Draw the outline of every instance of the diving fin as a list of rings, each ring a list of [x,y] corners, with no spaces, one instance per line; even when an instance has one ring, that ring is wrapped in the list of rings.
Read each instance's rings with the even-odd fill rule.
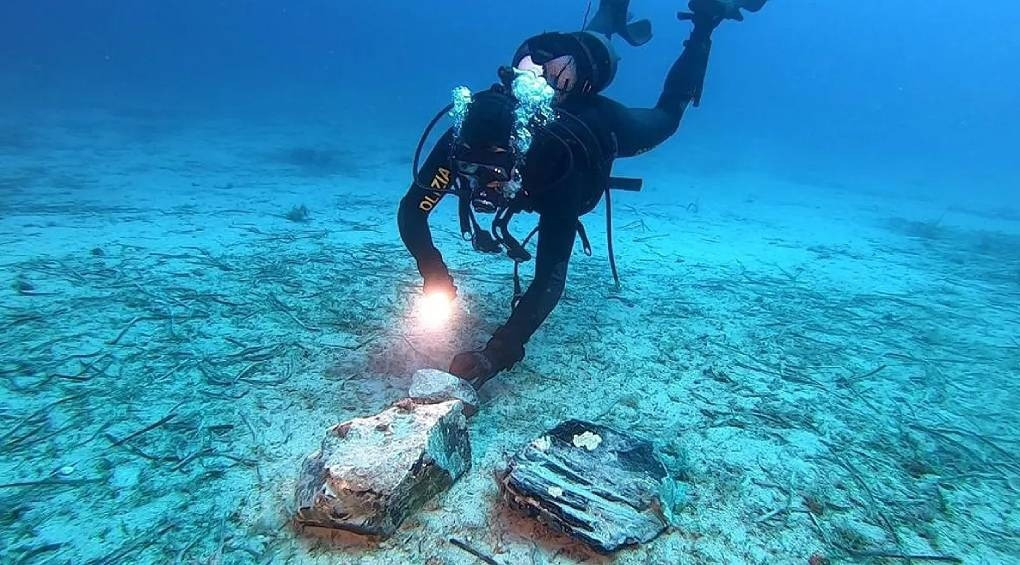
[[[767,1],[768,0],[742,0],[739,3],[741,8],[750,12],[756,12],[762,9]]]
[[[598,32],[610,38],[615,34],[620,36],[632,46],[640,46],[648,42],[652,36],[652,29],[651,22],[647,19],[631,21],[631,16],[628,11],[630,0],[601,0],[597,11],[590,23],[586,26],[584,31]]]

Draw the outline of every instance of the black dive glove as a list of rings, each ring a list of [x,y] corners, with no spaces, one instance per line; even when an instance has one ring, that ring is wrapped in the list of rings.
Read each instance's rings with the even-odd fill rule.
[[[423,290],[426,295],[435,292],[447,293],[451,299],[457,297],[457,288],[454,284],[453,278],[449,273],[445,265],[440,264],[431,268],[419,268],[423,278]]]
[[[494,337],[488,343],[484,349],[478,351],[464,352],[456,355],[451,363],[449,372],[454,375],[469,382],[477,389],[500,372],[510,368],[524,357],[524,349],[522,345],[516,342],[512,342]]]

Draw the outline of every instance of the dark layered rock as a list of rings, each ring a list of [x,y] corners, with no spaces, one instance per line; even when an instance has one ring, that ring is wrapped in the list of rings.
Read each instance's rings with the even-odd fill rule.
[[[454,400],[433,404],[417,404],[408,399],[375,416],[355,419],[335,426],[328,431],[319,450],[308,457],[303,464],[296,491],[297,521],[300,525],[338,529],[385,538],[393,534],[403,521],[437,494],[445,490],[469,468],[471,454],[466,422],[461,402]]]
[[[430,404],[455,399],[464,403],[464,410],[465,416],[470,417],[476,413],[479,405],[479,400],[477,392],[471,384],[464,380],[447,372],[433,369],[424,369],[416,372],[413,376],[408,396],[418,403]]]
[[[501,481],[502,496],[510,505],[603,553],[609,553],[626,546],[650,541],[667,528],[659,498],[664,486],[672,480],[649,442],[604,426],[571,419],[559,425],[531,443],[512,459]]]

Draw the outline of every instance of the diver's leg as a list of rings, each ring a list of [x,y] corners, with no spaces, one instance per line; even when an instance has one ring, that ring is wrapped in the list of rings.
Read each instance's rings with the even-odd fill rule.
[[[613,117],[613,129],[617,136],[620,157],[634,156],[649,150],[666,140],[676,132],[686,109],[692,103],[699,103],[706,73],[711,45],[710,35],[714,26],[707,28],[696,25],[685,45],[683,52],[673,65],[667,75],[663,90],[655,107],[648,109],[630,108],[611,102],[610,113]]]
[[[711,46],[710,36],[716,24],[696,24],[689,37],[684,43],[684,50],[667,75],[663,89],[656,107],[670,115],[678,124],[685,110],[689,104],[699,105],[705,79]]]
[[[653,109],[629,109],[619,106],[615,113],[616,121],[614,130],[618,138],[620,156],[632,156],[648,150],[669,138],[677,129],[687,107],[692,103],[696,106],[700,103],[711,47],[711,33],[724,19],[743,20],[742,10],[756,12],[764,6],[766,0],[690,0],[689,5],[691,11],[678,14],[679,19],[692,21],[694,26],[690,36],[684,43],[685,48],[668,73],[658,102]]]

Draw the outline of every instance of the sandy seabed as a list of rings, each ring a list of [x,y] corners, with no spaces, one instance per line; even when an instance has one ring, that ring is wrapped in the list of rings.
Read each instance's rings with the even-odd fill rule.
[[[455,537],[501,563],[806,563],[815,555],[837,562],[903,563],[912,555],[966,563],[1020,562],[1020,391],[1020,218],[1008,210],[898,197],[896,187],[807,186],[749,174],[695,176],[671,170],[668,147],[643,159],[647,191],[615,198],[615,241],[624,286],[615,290],[609,274],[601,209],[586,219],[595,257],[575,251],[565,298],[528,347],[527,360],[484,388],[482,412],[470,422],[475,459],[470,473],[383,543],[297,535],[289,522],[293,486],[301,461],[333,423],[377,412],[403,396],[415,368],[444,368],[455,351],[478,346],[509,312],[510,260],[478,255],[458,238],[454,206],[447,203],[434,215],[434,231],[461,288],[457,318],[446,331],[425,331],[412,314],[420,282],[396,234],[395,209],[408,177],[408,147],[385,139],[355,145],[341,126],[309,124],[295,140],[292,124],[250,125],[225,121],[175,124],[143,116],[97,112],[48,116],[44,121],[7,123],[0,139],[0,337],[0,561],[8,563],[474,563],[475,558],[447,541]],[[493,477],[512,453],[562,419],[584,418],[636,433],[656,442],[687,491],[677,527],[645,546],[602,557],[503,508]],[[299,222],[286,215],[303,204],[310,215]],[[524,234],[535,219],[520,217],[514,230]]]

